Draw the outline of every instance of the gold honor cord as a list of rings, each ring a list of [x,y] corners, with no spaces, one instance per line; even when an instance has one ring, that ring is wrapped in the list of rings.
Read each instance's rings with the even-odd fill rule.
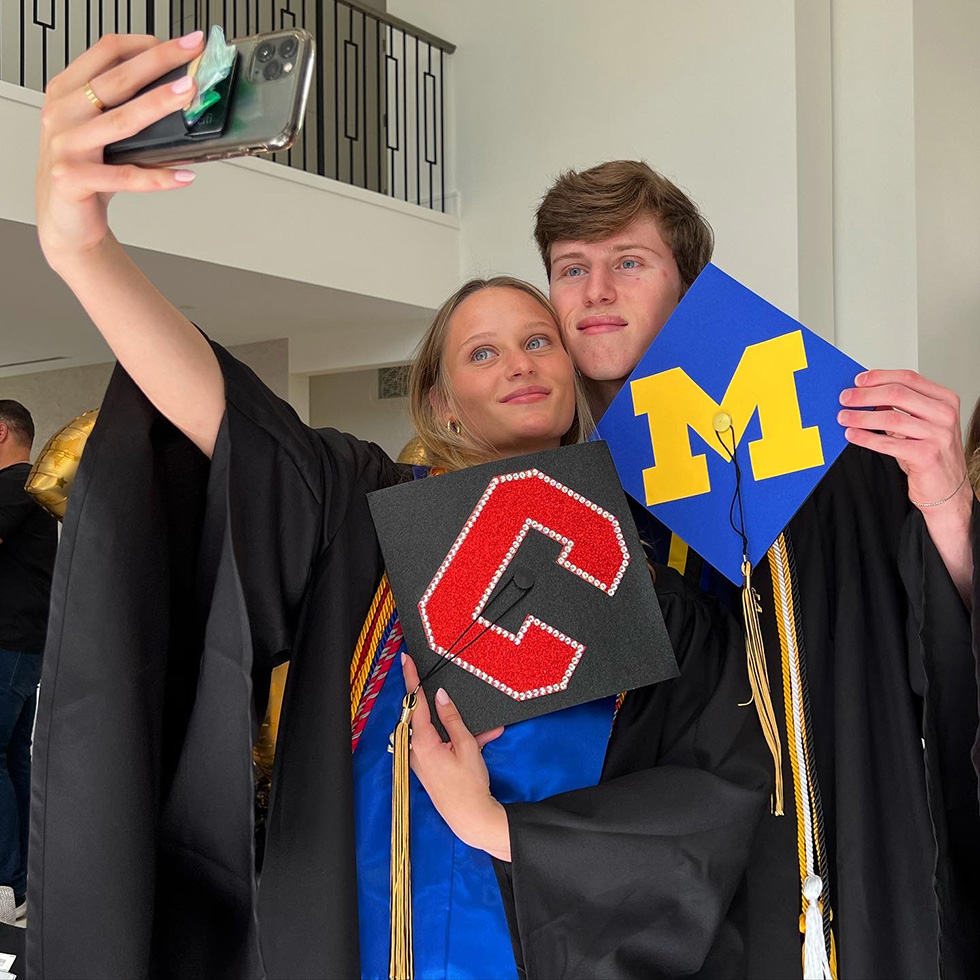
[[[389,980],[413,980],[414,971],[409,802],[410,798],[409,774],[410,770],[409,762],[411,719],[418,702],[417,688],[403,699],[402,712],[393,734],[393,772],[390,877],[390,941]]]
[[[748,558],[748,542],[745,526],[741,488],[741,472],[736,453],[738,442],[731,416],[726,412],[720,412],[714,417],[713,424],[718,439],[735,470],[735,488],[729,515],[731,527],[742,541],[742,566],[743,582],[741,599],[744,623],[748,675],[752,697],[749,703],[754,703],[762,730],[773,759],[774,767],[774,791],[771,801],[772,814],[779,816],[784,815],[784,799],[781,742],[772,700],[759,614],[761,610],[758,597],[751,584],[752,568]],[[723,434],[731,432],[732,444],[730,449],[723,438]],[[735,509],[738,508],[739,524],[735,523]]]
[[[788,751],[794,786],[801,896],[800,930],[803,935],[802,955],[804,980],[837,980],[836,948],[831,924],[832,917],[827,890],[827,864],[822,835],[822,821],[809,726],[805,677],[800,647],[788,543],[785,534],[780,534],[768,552],[780,646]]]
[[[372,668],[376,646],[394,611],[394,600],[387,574],[384,572],[367,614],[352,657],[350,672],[351,696],[351,720],[353,724],[361,698]]]
[[[459,656],[496,624],[524,597],[534,584],[533,575],[524,568],[516,567],[511,576],[485,606],[483,612],[513,584],[519,594],[492,619],[487,621],[475,636],[454,652],[454,648],[465,639],[468,631],[480,621],[476,618],[466,626],[436,663],[419,681],[415,688],[403,698],[401,715],[391,738],[393,758],[391,853],[390,878],[390,935],[389,980],[414,980],[414,968],[411,869],[410,852],[410,758],[411,720],[418,703],[418,697],[424,683]]]

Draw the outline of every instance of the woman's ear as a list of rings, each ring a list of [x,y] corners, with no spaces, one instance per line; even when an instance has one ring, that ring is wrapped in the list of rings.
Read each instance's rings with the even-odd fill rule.
[[[438,390],[438,386],[434,385],[428,389],[427,396],[429,403],[432,408],[433,412],[440,424],[444,425],[449,421],[451,413],[448,403],[444,395]]]

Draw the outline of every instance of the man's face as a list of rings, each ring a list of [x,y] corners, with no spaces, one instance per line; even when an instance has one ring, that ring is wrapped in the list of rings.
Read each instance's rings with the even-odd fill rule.
[[[622,385],[679,302],[682,284],[673,254],[661,237],[654,217],[643,217],[633,222],[619,233],[601,242],[560,241],[551,245],[550,297],[557,311],[566,345],[578,369],[589,379],[609,387]]]

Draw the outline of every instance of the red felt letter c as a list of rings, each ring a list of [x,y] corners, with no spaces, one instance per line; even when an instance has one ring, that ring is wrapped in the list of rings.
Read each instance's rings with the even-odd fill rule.
[[[493,478],[417,606],[430,648],[516,700],[538,697],[565,690],[585,648],[582,643],[529,613],[516,634],[486,620],[482,612],[526,535],[533,529],[563,544],[557,563],[611,597],[618,587],[630,560],[618,519],[603,508],[535,468]],[[478,638],[465,649],[465,658],[455,657],[450,647],[476,622],[480,627]]]

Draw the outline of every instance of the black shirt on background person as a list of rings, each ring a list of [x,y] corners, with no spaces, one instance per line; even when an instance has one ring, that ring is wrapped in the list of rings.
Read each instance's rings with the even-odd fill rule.
[[[0,903],[8,912],[12,903],[17,919],[25,916],[33,726],[46,632],[54,562],[58,538],[56,520],[37,505],[24,489],[31,470],[29,461],[35,433],[33,419],[25,406],[11,399],[0,399]]]
[[[24,489],[31,463],[21,462],[0,469],[0,593],[0,649],[41,654],[44,648],[52,572],[57,545],[57,521],[37,505]]]

